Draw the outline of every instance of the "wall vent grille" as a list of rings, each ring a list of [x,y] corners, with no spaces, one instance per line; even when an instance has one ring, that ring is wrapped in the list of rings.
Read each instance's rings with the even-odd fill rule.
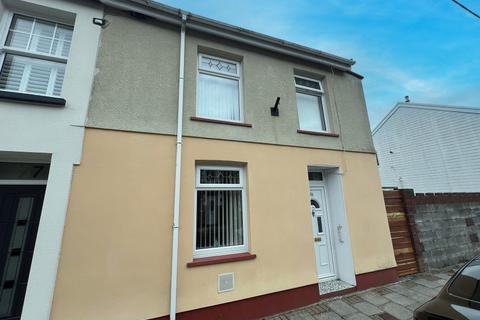
[[[225,273],[223,274],[219,274],[218,277],[218,291],[219,293],[234,290],[235,282],[234,277],[234,273]]]

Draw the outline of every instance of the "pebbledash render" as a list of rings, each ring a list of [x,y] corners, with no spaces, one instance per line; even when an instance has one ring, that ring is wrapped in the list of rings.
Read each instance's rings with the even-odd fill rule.
[[[311,303],[331,294],[356,290],[394,281],[397,275],[360,76],[351,71],[353,61],[269,37],[148,1],[102,0],[104,12],[94,80],[86,123],[81,162],[74,171],[51,315],[51,319],[168,319],[250,319]]]

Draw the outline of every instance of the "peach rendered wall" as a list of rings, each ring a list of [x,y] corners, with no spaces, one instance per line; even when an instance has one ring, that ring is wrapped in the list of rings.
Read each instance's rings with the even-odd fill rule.
[[[311,227],[307,173],[307,165],[327,165],[340,167],[344,174],[344,191],[356,274],[393,267],[395,263],[374,154],[344,152],[196,138],[185,138],[183,147],[178,286],[178,312],[190,310],[316,283],[316,274]],[[75,170],[53,310],[52,319],[147,319],[168,314],[172,210],[173,201],[175,137],[169,136],[91,129],[87,129],[82,164]],[[194,197],[194,177],[196,161],[229,161],[245,163],[247,176],[247,200],[250,252],[258,256],[253,260],[190,268],[185,265],[192,260],[193,245]],[[235,291],[217,294],[217,274],[234,271],[236,283]]]

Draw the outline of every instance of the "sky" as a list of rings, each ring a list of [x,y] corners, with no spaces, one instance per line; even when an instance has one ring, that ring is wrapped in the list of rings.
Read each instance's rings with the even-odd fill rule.
[[[404,101],[404,96],[409,95],[411,102],[480,107],[480,19],[471,15],[449,0],[295,0],[161,0],[162,3],[217,20],[355,60],[354,71],[364,76],[363,85],[371,125],[373,129],[396,103]],[[468,7],[480,15],[480,0],[459,0]]]

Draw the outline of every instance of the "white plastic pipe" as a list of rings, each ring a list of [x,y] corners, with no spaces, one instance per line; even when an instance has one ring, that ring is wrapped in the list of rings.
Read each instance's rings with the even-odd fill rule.
[[[175,175],[174,204],[173,218],[172,239],[171,275],[170,302],[170,320],[176,320],[177,276],[178,252],[179,221],[180,203],[180,190],[181,172],[182,150],[183,122],[184,90],[184,74],[185,52],[185,26],[187,18],[186,14],[182,12],[182,19],[180,39],[179,83],[178,98],[177,131],[176,138],[176,152]]]

